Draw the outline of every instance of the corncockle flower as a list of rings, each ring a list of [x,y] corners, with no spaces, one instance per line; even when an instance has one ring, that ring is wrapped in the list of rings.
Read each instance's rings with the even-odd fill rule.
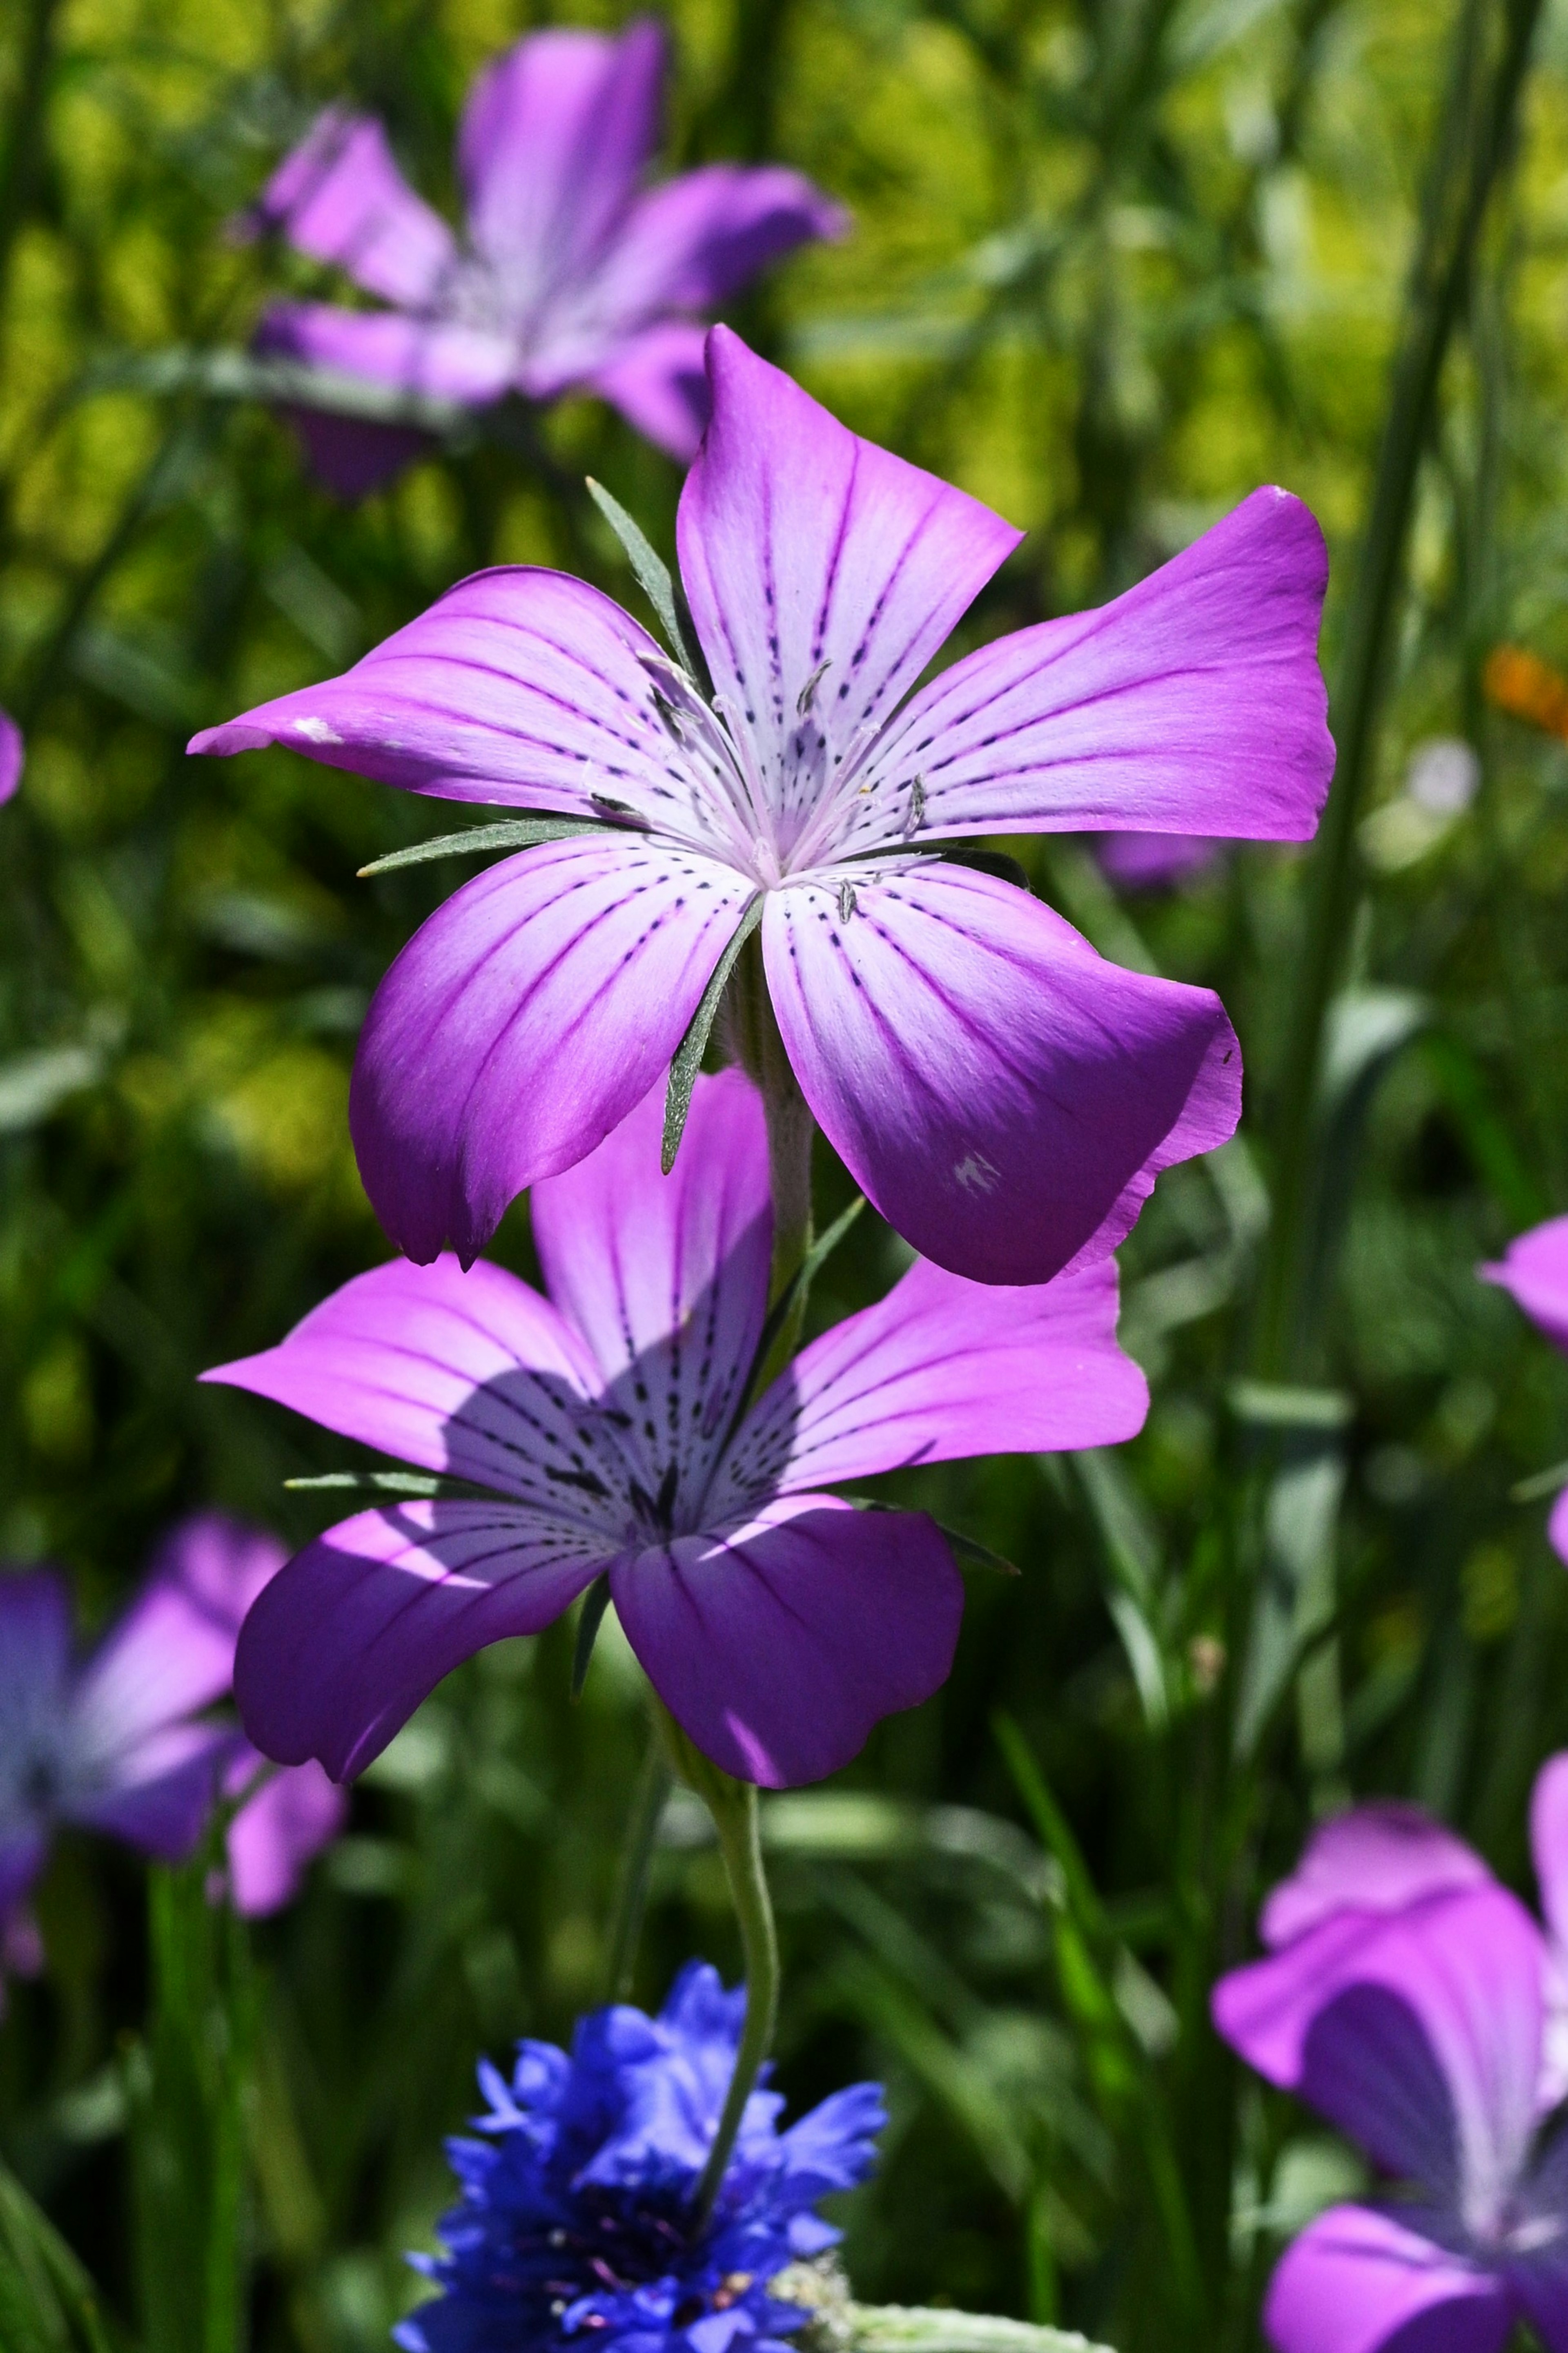
[[[844,235],[847,216],[801,174],[784,168],[715,164],[648,188],[643,183],[657,141],[667,53],[660,27],[644,17],[614,38],[582,30],[550,29],[525,37],[491,63],[474,83],[460,130],[456,162],[468,208],[466,244],[405,184],[379,121],[331,109],[278,170],[246,225],[279,228],[302,253],[339,268],[393,309],[357,312],[322,302],[280,302],[267,311],[258,341],[262,349],[402,389],[481,407],[514,389],[541,403],[580,386],[610,400],[643,435],[684,462],[695,452],[707,412],[700,314],[712,311],[763,268],[806,240]],[[319,414],[300,419],[320,473],[346,495],[359,495],[395,471],[419,447],[417,435]]]
[[[141,1592],[89,1659],[74,1660],[69,1598],[60,1578],[47,1570],[0,1576],[0,1919],[26,1945],[26,1905],[57,1827],[67,1822],[104,1831],[166,1862],[182,1861],[198,1845],[218,1796],[239,1797],[268,1768],[232,1725],[200,1714],[230,1689],[236,1637],[246,1610],[281,1565],[287,1551],[272,1536],[216,1514],[199,1514],[175,1525],[158,1546]],[[235,1905],[247,1914],[269,1911],[289,1898],[310,1855],[337,1831],[344,1814],[343,1794],[313,1765],[293,1774],[271,1773],[236,1813],[227,1834],[227,1877]]]
[[[1506,1289],[1553,1345],[1568,1354],[1568,1216],[1550,1219],[1512,1240],[1501,1261],[1479,1268],[1481,1277]],[[1548,1522],[1548,1537],[1560,1557],[1568,1563],[1568,1489],[1560,1492]]]
[[[1115,967],[1027,892],[926,849],[995,832],[1133,828],[1285,839],[1310,836],[1332,766],[1315,643],[1327,566],[1320,531],[1299,501],[1262,490],[1169,565],[1101,611],[1042,624],[980,649],[910,694],[933,655],[1021,535],[974,500],[853,435],[722,327],[707,345],[713,417],[679,502],[679,562],[716,692],[710,702],[626,613],[585,584],[531,567],[493,570],[461,584],[339,680],[288,695],[195,739],[192,750],[232,753],[277,742],[390,783],[453,798],[558,812],[584,836],[547,841],[493,865],[439,908],[396,960],[372,1002],[356,1063],[350,1116],[363,1178],[384,1227],[412,1259],[476,1254],[517,1192],[580,1161],[642,1098],[679,1046],[725,951],[757,920],[773,1010],[809,1109],[876,1208],[929,1260],[984,1282],[1032,1284],[1111,1250],[1129,1229],[1160,1168],[1223,1142],[1239,1113],[1240,1054],[1215,996]]]
[[[24,741],[20,730],[7,713],[0,709],[0,805],[12,797],[18,788],[24,764]]]
[[[406,1461],[493,1491],[493,1501],[436,1494],[360,1513],[305,1549],[258,1599],[238,1644],[236,1690],[248,1734],[266,1753],[291,1763],[314,1755],[341,1778],[369,1762],[443,1674],[487,1643],[542,1629],[600,1578],[658,1694],[700,1750],[731,1774],[770,1787],[819,1778],[853,1757],[878,1719],[927,1697],[949,1672],[962,1609],[963,1585],[945,1536],[923,1514],[857,1509],[821,1488],[917,1462],[1114,1442],[1142,1425],[1147,1386],[1115,1342],[1114,1263],[1028,1290],[993,1290],[917,1262],[884,1301],[815,1339],[748,1411],[744,1401],[766,1312],[773,1227],[763,1105],[751,1082],[733,1070],[696,1082],[688,1146],[670,1178],[659,1175],[660,1102],[657,1092],[574,1170],[534,1187],[533,1230],[551,1299],[483,1261],[466,1275],[450,1256],[424,1270],[399,1260],[353,1281],[305,1318],[279,1347],[205,1375],[273,1398]]]
[[[1561,2011],[1551,2008],[1568,1898],[1568,1757],[1558,1757],[1538,1780],[1531,1819],[1538,1869],[1553,1941],[1458,1839],[1406,1807],[1360,1808],[1317,1834],[1297,1875],[1274,1893],[1262,1919],[1271,1957],[1222,1978],[1212,2000],[1218,2031],[1265,2077],[1313,2105],[1403,2188],[1396,2201],[1337,2205],[1318,2217],[1284,2253],[1268,2293],[1265,2327],[1280,2353],[1499,2353],[1517,2320],[1527,2320],[1558,2353],[1568,2347],[1568,2136],[1547,2121],[1563,2094]]]
[[[694,2227],[691,2207],[735,2065],[745,2001],[743,1988],[727,1994],[711,1967],[689,1964],[655,2019],[630,2006],[613,2006],[579,2021],[570,2056],[552,2044],[523,2041],[510,2084],[488,2063],[479,2073],[489,2111],[475,2122],[485,2138],[447,2144],[463,2200],[438,2225],[445,2253],[410,2259],[443,2289],[393,2332],[406,2353],[521,2353],[574,2339],[631,2353],[778,2353],[810,2316],[769,2290],[791,2263],[821,2253],[841,2236],[815,2211],[824,2196],[856,2186],[870,2171],[884,2116],[879,2085],[865,2082],[833,2095],[781,2132],[782,2095],[753,2091],[710,2218]]]
[[[1173,889],[1215,866],[1224,844],[1205,836],[1128,831],[1100,836],[1094,845],[1097,860],[1109,881],[1128,891],[1164,891]]]

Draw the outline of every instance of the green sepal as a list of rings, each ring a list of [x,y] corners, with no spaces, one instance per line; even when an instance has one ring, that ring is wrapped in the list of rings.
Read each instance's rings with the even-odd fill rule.
[[[661,1150],[661,1170],[667,1176],[671,1172],[678,1154],[692,1096],[722,992],[744,944],[762,920],[763,894],[759,892],[750,901],[737,928],[715,966],[670,1064]]]
[[[676,586],[671,574],[631,514],[592,476],[585,478],[588,493],[620,543],[635,575],[653,608],[666,638],[684,669],[695,678],[699,673],[679,617]]]
[[[609,1573],[604,1570],[595,1577],[584,1595],[578,1619],[571,1682],[571,1698],[575,1703],[581,1698],[598,1632],[611,1599]]]
[[[1019,1568],[1004,1556],[928,1513],[924,1513],[952,1548],[961,1563],[1014,1577],[1021,1576]],[[880,1499],[858,1495],[849,1495],[843,1498],[858,1509],[879,1512],[900,1512],[916,1508],[885,1502]]]
[[[447,856],[478,854],[490,850],[516,849],[594,832],[626,829],[597,820],[572,817],[532,816],[468,828],[391,852],[357,870],[360,880]]]
[[[413,1472],[361,1472],[344,1471],[284,1480],[284,1487],[290,1492],[347,1491],[425,1498],[443,1496],[476,1499],[486,1492],[468,1482]]]

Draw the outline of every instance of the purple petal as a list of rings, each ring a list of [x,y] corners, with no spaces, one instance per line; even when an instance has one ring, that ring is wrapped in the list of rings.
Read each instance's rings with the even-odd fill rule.
[[[155,1549],[142,1589],[96,1651],[79,1681],[72,1706],[83,1740],[96,1758],[110,1758],[220,1696],[230,1687],[235,1643],[246,1612],[287,1556],[287,1548],[275,1536],[221,1514],[204,1512],[177,1524]]]
[[[1391,1800],[1361,1805],[1326,1822],[1314,1832],[1294,1873],[1272,1891],[1260,1915],[1259,1935],[1271,1950],[1289,1944],[1340,1911],[1394,1912],[1434,1893],[1491,1883],[1491,1873],[1469,1845],[1415,1806]]]
[[[1560,1558],[1568,1564],[1568,1488],[1556,1498],[1547,1524],[1547,1537]]]
[[[627,1439],[655,1494],[669,1465],[677,1465],[679,1493],[700,1494],[746,1380],[766,1311],[773,1227],[765,1128],[760,1095],[742,1072],[698,1078],[679,1153],[670,1176],[659,1174],[665,1089],[662,1082],[595,1151],[568,1172],[536,1186],[531,1199],[534,1239],[552,1298],[595,1354],[608,1404],[632,1417]]]
[[[342,501],[353,503],[382,488],[434,448],[429,436],[416,429],[363,421],[339,414],[286,404],[279,410],[300,440],[314,480]]]
[[[476,328],[393,311],[352,311],[326,303],[282,302],[268,309],[253,339],[259,353],[364,379],[410,396],[480,406],[495,401],[510,385],[515,371],[515,353],[509,340]]]
[[[1105,608],[1018,631],[956,662],[918,694],[875,754],[867,779],[892,789],[913,770],[924,778],[924,832],[938,835],[1100,828],[1289,839],[1310,839],[1332,775],[1334,755],[1316,645],[1328,564],[1322,536],[1309,509],[1283,491],[1259,490],[1189,549]]]
[[[516,1277],[482,1261],[465,1273],[449,1255],[426,1267],[398,1260],[353,1279],[308,1314],[278,1347],[210,1371],[202,1377],[273,1398],[330,1429],[428,1470],[453,1473],[534,1503],[568,1499],[548,1471],[570,1468],[580,1453],[577,1428],[583,1406],[600,1388],[595,1361],[552,1306]]]
[[[51,1570],[18,1572],[0,1568],[0,1693],[19,1694],[49,1709],[59,1704],[68,1675],[71,1657],[72,1613],[68,1591],[61,1578]]]
[[[1500,2353],[1513,2323],[1510,2304],[1496,2276],[1408,2227],[1394,2215],[1353,2204],[1326,2211],[1288,2248],[1272,2277],[1264,2310],[1264,2326],[1279,2353]]]
[[[232,1818],[226,1838],[228,1893],[236,1910],[243,1916],[263,1916],[282,1908],[297,1895],[310,1860],[338,1835],[348,1817],[348,1799],[313,1758],[303,1765],[273,1770]],[[226,1793],[232,1796],[253,1781],[264,1760],[246,1743],[226,1776]]]
[[[47,1835],[41,1831],[24,1833],[0,1841],[0,1977],[16,1967],[3,1948],[14,1923],[26,1916],[21,1909],[47,1859],[48,1845]]]
[[[866,866],[850,869],[855,908],[846,922],[836,888],[804,884],[770,893],[762,930],[768,983],[789,1058],[817,1121],[877,1208],[924,1257],[982,1282],[1037,1285],[1076,1261],[1104,1257],[1125,1237],[1161,1168],[1224,1142],[1234,1128],[1240,1106],[1240,1054],[1222,1006],[1211,992],[1136,976],[1101,959],[1053,912],[1016,887],[976,872],[933,862],[881,881]]]
[[[697,1746],[725,1770],[767,1788],[819,1780],[853,1758],[879,1718],[923,1701],[942,1683],[951,1666],[963,1608],[963,1584],[944,1539],[924,1515],[858,1512],[826,1495],[780,1500],[741,1526],[685,1537],[621,1562],[612,1572],[612,1594],[626,1633],[659,1695]]]
[[[0,709],[0,805],[13,797],[18,788],[24,766],[25,748],[22,733],[10,715]]]
[[[1481,1277],[1509,1291],[1516,1302],[1555,1345],[1568,1352],[1568,1216],[1549,1220],[1512,1240],[1500,1262],[1483,1265],[1478,1271]]]
[[[1558,1752],[1541,1767],[1533,1788],[1530,1814],[1531,1844],[1542,1905],[1549,1929],[1559,1946],[1568,1947],[1568,1752]]]
[[[700,326],[672,320],[644,329],[620,344],[609,360],[596,365],[587,381],[591,388],[617,409],[638,432],[681,464],[689,464],[695,456],[710,416],[710,396],[705,361],[706,331]]]
[[[337,1781],[353,1777],[379,1754],[420,1703],[450,1669],[498,1639],[537,1631],[561,1614],[608,1564],[603,1541],[520,1505],[437,1501],[364,1513],[334,1527],[296,1556],[268,1588],[246,1621],[237,1655],[236,1693],[247,1735],[265,1755],[290,1766],[316,1757]]]
[[[713,417],[679,501],[678,537],[681,573],[715,683],[751,747],[784,851],[821,802],[824,776],[863,726],[885,721],[1022,534],[972,498],[848,431],[781,372],[760,360],[725,327],[715,327],[707,345]],[[808,720],[797,705],[816,678]]]
[[[413,308],[429,301],[458,259],[455,242],[446,223],[408,187],[391,153],[381,122],[331,108],[322,114],[305,141],[284,160],[243,225],[252,231],[279,229],[299,251],[342,269],[365,290]]]
[[[761,1493],[821,1485],[914,1464],[995,1452],[1053,1451],[1114,1443],[1136,1434],[1148,1412],[1144,1375],[1116,1345],[1117,1269],[1110,1260],[1047,1284],[1019,1289],[972,1282],[920,1261],[880,1303],[844,1321],[808,1345],[767,1392],[739,1432],[713,1509],[724,1514]]]
[[[657,140],[665,61],[664,37],[654,19],[635,19],[617,38],[579,30],[550,30],[521,39],[479,75],[468,102],[458,141],[458,167],[467,193],[471,242],[499,269],[510,308],[520,318],[534,317],[555,290],[583,279],[625,212]]]
[[[387,1232],[413,1260],[429,1261],[448,1240],[465,1261],[477,1255],[518,1193],[585,1157],[639,1102],[668,1066],[752,892],[735,871],[632,835],[565,839],[496,863],[445,903],[401,953],[375,994],[363,1030],[351,1088],[350,1124],[364,1187]]]
[[[1534,1922],[1507,1890],[1488,1886],[1430,1896],[1396,1915],[1338,1913],[1279,1954],[1221,1978],[1211,2004],[1217,2028],[1254,2069],[1314,2105],[1388,2169],[1415,2179],[1476,2218],[1496,2218],[1520,2179],[1533,2128],[1542,2045],[1543,1941]]]
[[[62,1795],[59,1810],[69,1820],[121,1839],[143,1852],[168,1862],[184,1861],[199,1842],[211,1811],[225,1765],[233,1751],[236,1735],[229,1726],[201,1723],[178,1723],[157,1729],[106,1762],[101,1779],[87,1780]]]
[[[706,312],[720,307],[764,269],[807,240],[841,238],[850,227],[848,216],[799,173],[779,166],[748,167],[718,163],[674,178],[639,197],[596,275],[592,297],[597,310],[634,326],[667,311]]]
[[[668,738],[660,725],[642,656],[658,653],[651,637],[601,592],[556,573],[505,567],[465,579],[339,678],[284,696],[192,740],[192,752],[231,754],[280,743],[328,765],[353,769],[390,785],[453,799],[552,809],[603,818],[595,792],[678,830],[691,821],[689,799],[670,776]]]
[[[1158,892],[1168,891],[1214,867],[1225,846],[1215,839],[1202,835],[1128,831],[1105,833],[1092,838],[1095,855],[1107,879],[1121,890]]]

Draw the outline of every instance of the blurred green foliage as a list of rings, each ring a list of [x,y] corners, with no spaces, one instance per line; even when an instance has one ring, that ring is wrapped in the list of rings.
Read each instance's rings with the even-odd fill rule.
[[[1246,1950],[1257,1894],[1347,1790],[1407,1792],[1452,1818],[1519,1882],[1530,1775],[1568,1732],[1568,1595],[1517,1481],[1568,1453],[1564,1366],[1472,1269],[1522,1225],[1568,1205],[1568,749],[1486,708],[1480,669],[1500,639],[1568,663],[1568,9],[1549,9],[1425,443],[1328,1049],[1310,1117],[1303,1396],[1247,1386],[1284,1038],[1303,951],[1305,859],[1246,850],[1173,897],[1121,904],[1072,839],[1026,844],[1032,880],[1110,955],[1221,987],[1247,1051],[1247,1129],[1212,1162],[1169,1174],[1124,1254],[1125,1335],[1155,1384],[1147,1431],[1112,1457],[952,1467],[885,1483],[1018,1563],[1016,1581],[974,1572],[957,1672],[936,1702],[885,1726],[839,1784],[767,1807],[786,1963],[780,2080],[799,2102],[869,2070],[891,2086],[886,2165],[847,2216],[858,2293],[1059,2318],[1136,2353],[1252,2345],[1259,2285],[1279,2238],[1354,2178],[1350,2157],[1299,2114],[1241,2082],[1205,2026],[1212,1975]],[[264,1345],[384,1246],[358,1187],[344,1124],[348,1063],[368,993],[394,950],[465,869],[428,865],[359,883],[356,868],[443,825],[430,807],[280,754],[190,763],[189,732],[345,663],[479,564],[557,562],[637,602],[616,543],[577,486],[592,471],[670,549],[677,476],[591,402],[543,417],[536,453],[475,433],[353,512],[310,487],[286,425],[192,378],[150,390],[150,359],[243,345],[268,285],[320,283],[298,260],[226,241],[224,224],[326,98],[379,111],[415,180],[449,202],[451,130],[471,71],[532,19],[508,0],[0,0],[0,696],[28,731],[23,795],[0,816],[0,1552],[67,1563],[94,1620],[112,1610],[163,1521],[211,1500],[304,1538],[321,1514],[281,1484],[353,1452],[255,1401],[194,1385],[201,1366]],[[857,427],[964,483],[1031,533],[965,624],[961,644],[1103,596],[1142,575],[1263,479],[1312,501],[1336,559],[1326,653],[1337,657],[1453,27],[1425,0],[679,0],[669,155],[781,157],[853,206],[853,237],[791,262],[735,319]],[[643,1724],[637,1671],[611,1623],[574,1708],[569,1628],[486,1654],[447,1683],[361,1785],[352,1826],[292,1913],[249,1934],[205,1906],[203,1873],[142,1875],[119,1855],[68,1841],[40,1894],[48,1967],[0,2028],[0,2329],[5,2353],[134,2342],[146,2353],[351,2353],[383,2345],[447,2192],[438,2141],[464,2115],[475,2052],[568,2026],[601,1989],[604,1924]],[[638,1984],[651,2001],[690,1951],[736,1965],[721,1873],[699,1811],[668,1813]],[[1479,797],[1444,820],[1404,790],[1412,752],[1436,734],[1474,746]],[[868,1218],[818,1283],[820,1321],[879,1293],[900,1247]],[[531,1270],[525,1208],[496,1254]],[[822,1212],[848,1198],[823,1151]]]

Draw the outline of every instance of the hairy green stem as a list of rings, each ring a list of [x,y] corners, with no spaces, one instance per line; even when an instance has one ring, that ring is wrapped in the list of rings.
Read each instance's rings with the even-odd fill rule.
[[[715,2138],[695,2195],[691,2227],[700,2232],[712,2212],[750,2096],[772,2043],[778,2007],[780,1965],[773,1912],[762,1856],[756,1786],[734,1779],[696,1748],[661,1704],[655,1703],[656,1719],[673,1768],[704,1802],[713,1820],[742,1939],[746,1985],[745,2020],[734,2068]]]
[[[657,1729],[651,1735],[635,1796],[620,1861],[608,1943],[605,1978],[606,1999],[613,2002],[626,2001],[631,1995],[658,1829],[673,1776],[665,1744]]]
[[[1327,1016],[1342,967],[1357,888],[1355,833],[1370,775],[1419,466],[1430,433],[1442,367],[1462,303],[1489,198],[1510,145],[1541,0],[1463,0],[1447,93],[1429,175],[1421,236],[1377,463],[1370,517],[1353,585],[1331,714],[1339,759],[1314,857],[1306,935],[1283,1069],[1276,1134],[1275,1203],[1254,1354],[1255,1368],[1265,1377],[1280,1379],[1297,1366],[1304,1272],[1310,1257],[1310,1212],[1316,1184],[1315,1098]]]
[[[769,1298],[771,1305],[778,1300],[802,1267],[813,1240],[811,1166],[815,1124],[790,1064],[769,996],[758,935],[752,934],[739,956],[726,997],[727,1039],[731,1055],[755,1082],[762,1093],[766,1121],[774,1229]],[[806,1302],[804,1283],[758,1377],[757,1388],[763,1388],[788,1360],[797,1344]]]

